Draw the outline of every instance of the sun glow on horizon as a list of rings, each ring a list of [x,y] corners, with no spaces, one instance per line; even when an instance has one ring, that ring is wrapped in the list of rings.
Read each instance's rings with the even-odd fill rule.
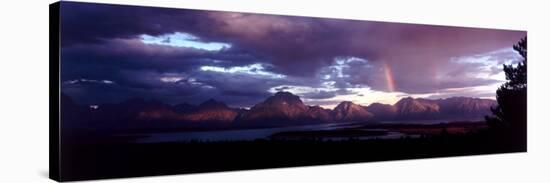
[[[340,102],[345,101],[350,101],[360,105],[367,106],[373,103],[377,103],[388,104],[392,105],[404,97],[411,96],[416,98],[421,97],[425,97],[428,95],[410,95],[405,93],[399,92],[388,92],[372,90],[371,88],[366,87],[364,88],[348,88],[351,92],[350,94],[338,95],[331,98],[321,99],[314,99],[302,98],[305,104],[310,105],[318,105],[326,109],[332,109],[337,106]]]

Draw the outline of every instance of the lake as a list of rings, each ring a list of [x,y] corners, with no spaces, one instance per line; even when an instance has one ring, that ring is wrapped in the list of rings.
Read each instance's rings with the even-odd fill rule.
[[[181,142],[198,141],[202,142],[215,141],[248,141],[262,139],[269,139],[274,134],[285,132],[306,132],[319,131],[326,132],[357,128],[358,130],[371,131],[383,131],[384,135],[376,135],[354,136],[353,139],[364,139],[381,138],[385,139],[392,138],[400,138],[406,136],[405,134],[392,131],[388,131],[384,129],[359,129],[364,124],[348,123],[325,123],[327,124],[305,125],[301,126],[281,127],[271,128],[249,129],[230,130],[210,131],[184,132],[149,133],[141,134],[133,134],[119,135],[122,136],[142,136],[134,140],[135,143],[147,143],[170,142]],[[351,139],[348,137],[330,136],[321,138],[320,140],[344,140]]]

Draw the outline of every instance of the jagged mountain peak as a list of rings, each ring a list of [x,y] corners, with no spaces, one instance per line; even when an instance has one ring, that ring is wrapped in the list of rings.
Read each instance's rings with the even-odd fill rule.
[[[319,106],[308,106],[303,103],[300,97],[289,92],[278,92],[247,110],[232,109],[223,102],[213,99],[207,100],[197,106],[184,103],[176,105],[168,105],[159,101],[151,100],[146,100],[142,98],[133,98],[117,104],[106,104],[94,111],[94,115],[105,117],[110,116],[118,116],[110,121],[131,121],[137,119],[141,120],[210,122],[237,122],[245,125],[270,126],[276,126],[295,125],[328,122],[365,122],[391,120],[413,121],[418,120],[479,120],[485,115],[490,114],[489,108],[497,104],[495,100],[466,97],[455,97],[440,99],[432,99],[404,97],[393,105],[378,103],[373,103],[367,106],[362,106],[351,101],[342,101],[333,109],[326,109]],[[85,112],[90,109],[71,104],[71,98],[62,94],[62,102],[66,108],[79,108]]]
[[[199,109],[225,109],[229,108],[224,102],[218,101],[212,98],[205,101],[198,106]]]
[[[363,108],[363,106],[354,103],[350,101],[343,101],[334,108],[333,113],[334,119],[338,121],[369,121],[374,115]]]
[[[278,92],[276,93],[272,96],[267,98],[264,102],[264,103],[277,104],[292,104],[303,105],[303,103],[299,96],[293,94],[289,92],[284,92],[284,91],[282,92]]]

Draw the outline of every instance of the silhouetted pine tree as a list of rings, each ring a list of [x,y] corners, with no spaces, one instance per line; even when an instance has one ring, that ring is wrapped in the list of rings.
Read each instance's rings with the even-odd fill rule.
[[[503,69],[506,75],[507,82],[505,83],[496,91],[498,106],[491,109],[494,116],[487,116],[485,117],[488,124],[493,130],[498,130],[509,137],[514,142],[525,144],[527,127],[526,122],[527,124],[527,37],[524,37],[512,48],[519,53],[524,59],[515,66],[512,64],[509,65],[503,64]]]

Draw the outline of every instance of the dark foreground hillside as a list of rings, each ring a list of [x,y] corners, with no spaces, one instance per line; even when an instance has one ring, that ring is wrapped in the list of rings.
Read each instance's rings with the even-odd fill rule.
[[[98,144],[64,144],[62,151],[62,176],[64,180],[76,180],[138,176],[143,176],[206,172],[301,166],[379,161],[424,158],[472,155],[498,153],[521,152],[527,151],[525,141],[511,141],[491,131],[484,131],[476,133],[451,135],[444,132],[438,135],[415,138],[334,141],[298,140],[268,140],[225,142],[197,142],[142,144],[120,143]]]

